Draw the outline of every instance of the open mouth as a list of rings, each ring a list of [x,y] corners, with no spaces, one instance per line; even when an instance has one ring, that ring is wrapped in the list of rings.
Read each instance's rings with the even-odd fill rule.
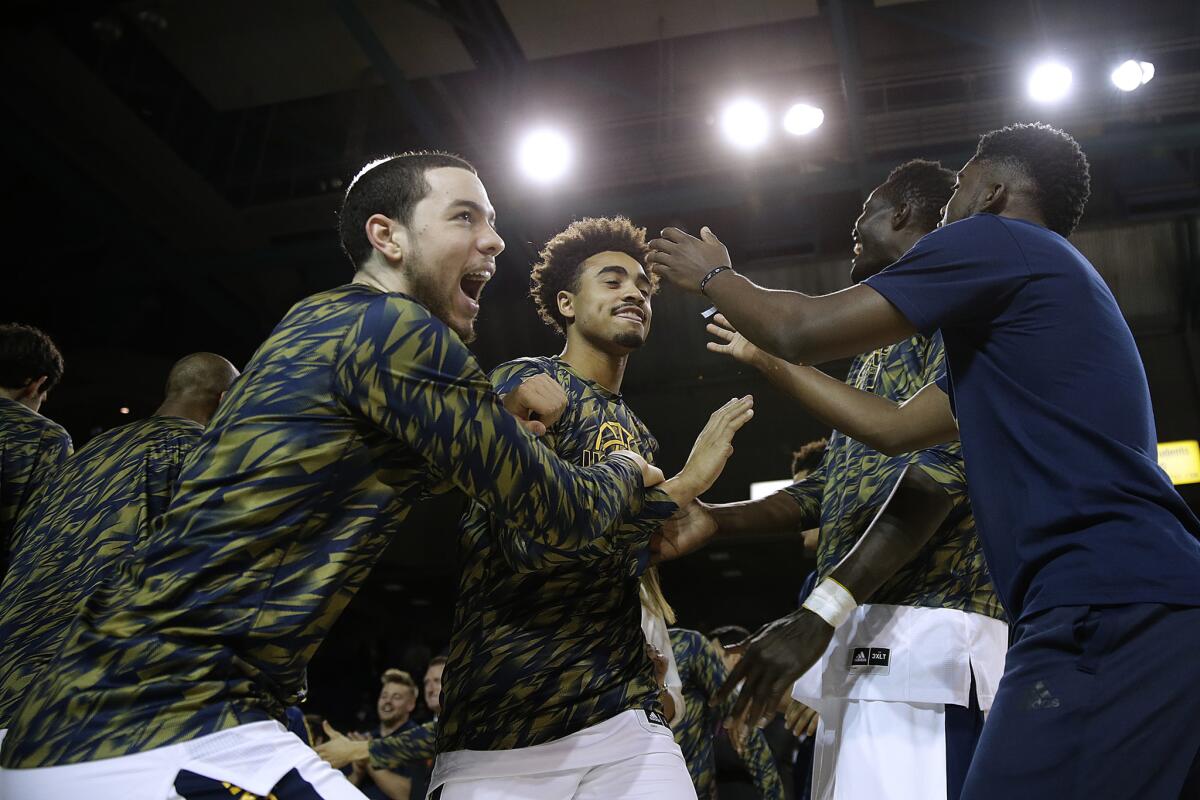
[[[460,289],[470,302],[477,307],[485,284],[490,280],[492,273],[486,270],[480,270],[465,274],[460,281]]]

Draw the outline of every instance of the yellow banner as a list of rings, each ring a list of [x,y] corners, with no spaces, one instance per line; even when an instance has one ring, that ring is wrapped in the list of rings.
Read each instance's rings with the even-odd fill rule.
[[[1158,443],[1158,463],[1167,473],[1175,485],[1184,484],[1200,483],[1200,444],[1195,440],[1178,441]]]

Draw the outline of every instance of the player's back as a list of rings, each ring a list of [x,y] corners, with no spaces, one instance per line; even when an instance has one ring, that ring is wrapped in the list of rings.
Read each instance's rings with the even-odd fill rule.
[[[70,437],[61,426],[20,403],[5,397],[0,397],[0,578],[4,575],[8,559],[10,537],[22,509],[31,498],[35,488],[45,481],[58,465],[70,455],[72,447]]]
[[[0,728],[4,728],[15,705],[60,646],[80,602],[117,567],[129,565],[139,544],[148,537],[151,522],[165,512],[184,457],[196,443],[203,427],[194,421],[176,417],[156,416],[112,429],[93,438],[52,476],[19,521],[13,537],[11,568],[0,586]]]

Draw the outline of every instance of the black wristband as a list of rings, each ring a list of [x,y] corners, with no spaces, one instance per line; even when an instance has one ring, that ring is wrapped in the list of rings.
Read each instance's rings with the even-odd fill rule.
[[[710,280],[723,271],[730,270],[731,266],[718,266],[710,271],[700,282],[699,287],[701,293],[703,293],[707,284],[711,281]]]

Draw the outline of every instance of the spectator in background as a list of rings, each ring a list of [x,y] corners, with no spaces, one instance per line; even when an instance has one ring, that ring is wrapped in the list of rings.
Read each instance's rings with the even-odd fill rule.
[[[385,671],[381,677],[382,686],[377,702],[378,727],[372,736],[380,738],[405,731],[417,726],[411,719],[418,693],[417,685],[409,673],[394,667]],[[374,768],[363,760],[354,762],[349,778],[370,800],[407,800],[419,797],[413,793],[414,782],[427,783],[427,776],[422,775],[424,765],[408,764],[391,769]],[[323,726],[326,735],[333,739],[341,736],[325,722]],[[367,738],[362,733],[351,738]]]
[[[0,325],[0,579],[7,571],[10,539],[18,515],[35,490],[72,452],[72,442],[65,429],[40,414],[40,407],[62,376],[64,369],[62,356],[48,335],[33,326],[10,323]]]
[[[447,656],[443,654],[434,657],[429,663],[424,675],[423,684],[423,695],[425,704],[432,715],[432,719],[436,722],[441,710],[441,702],[442,676],[447,660]]]

